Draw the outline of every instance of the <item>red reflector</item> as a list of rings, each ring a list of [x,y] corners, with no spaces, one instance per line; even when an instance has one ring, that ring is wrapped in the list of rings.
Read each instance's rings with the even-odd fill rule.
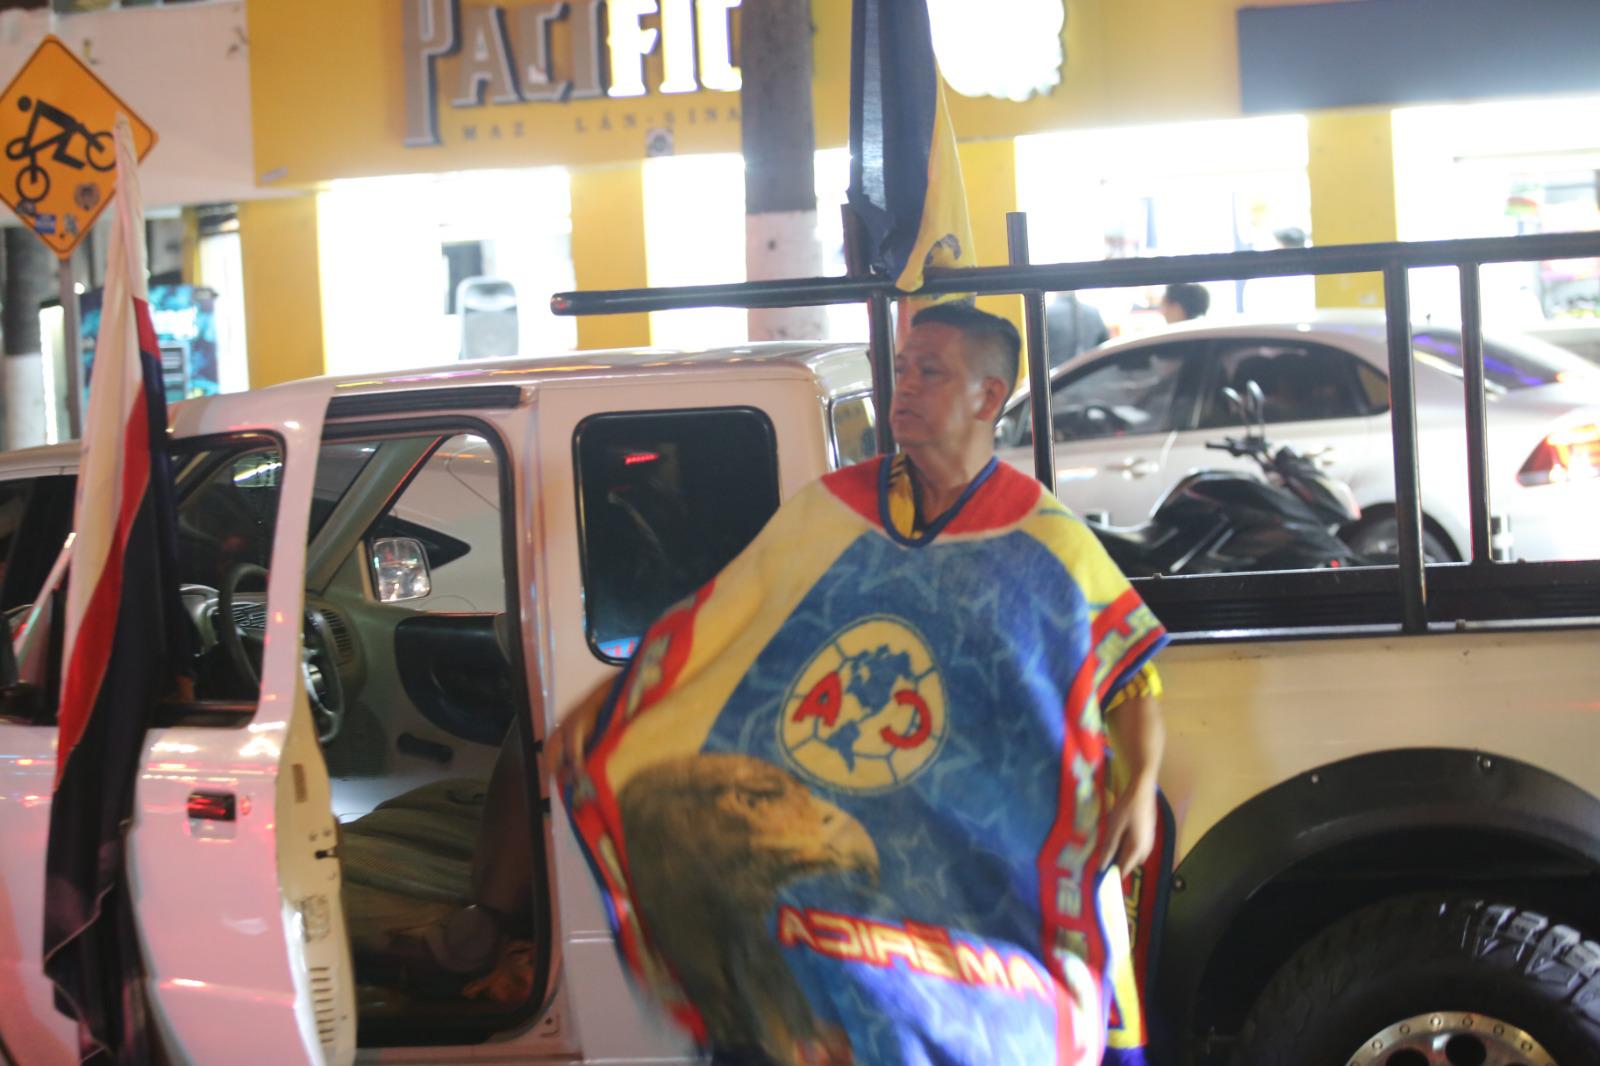
[[[658,453],[650,452],[636,452],[627,454],[624,458],[624,465],[629,466],[653,462],[657,461],[660,457]]]
[[[187,813],[189,818],[224,821],[233,821],[236,817],[236,798],[233,793],[196,791],[190,793],[187,802]]]

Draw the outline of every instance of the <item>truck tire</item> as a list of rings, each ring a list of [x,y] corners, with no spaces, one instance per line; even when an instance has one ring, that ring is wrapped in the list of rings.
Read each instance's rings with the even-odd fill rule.
[[[1233,1066],[1589,1066],[1600,1063],[1600,945],[1534,912],[1480,900],[1417,896],[1388,900],[1345,917],[1305,945],[1280,969],[1253,1005],[1230,1060]]]

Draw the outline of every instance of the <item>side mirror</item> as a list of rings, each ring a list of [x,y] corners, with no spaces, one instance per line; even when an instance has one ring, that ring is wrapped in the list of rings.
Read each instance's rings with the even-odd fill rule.
[[[374,539],[370,545],[373,581],[380,603],[392,603],[413,600],[425,597],[431,593],[431,576],[425,548],[419,540],[406,537],[385,537]]]
[[[1220,393],[1228,405],[1229,409],[1243,422],[1248,423],[1248,412],[1244,399],[1237,390],[1230,386],[1224,386],[1220,389]]]
[[[1260,436],[1265,438],[1265,400],[1263,391],[1255,380],[1251,379],[1245,385],[1256,420]]]

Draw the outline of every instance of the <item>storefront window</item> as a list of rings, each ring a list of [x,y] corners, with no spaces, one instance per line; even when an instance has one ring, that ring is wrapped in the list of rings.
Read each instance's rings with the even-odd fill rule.
[[[1393,113],[1399,234],[1408,241],[1600,230],[1600,98],[1399,109]],[[1491,264],[1481,270],[1483,312],[1488,329],[1532,334],[1594,358],[1600,357],[1600,259]],[[1455,272],[1448,269],[1413,272],[1413,306],[1420,318],[1450,321],[1460,317]]]
[[[649,283],[653,286],[730,283],[746,280],[743,160],[739,155],[704,155],[647,159],[644,172],[645,220]],[[843,148],[818,151],[814,156],[818,240],[821,246],[821,275],[845,274],[842,213],[849,179],[849,150]],[[659,346],[691,349],[748,342],[748,317],[744,310],[712,308],[651,314],[652,341]],[[827,340],[864,340],[867,334],[866,313],[862,305],[850,304],[827,308]]]
[[[364,373],[417,368],[479,357],[560,355],[577,347],[576,321],[549,313],[550,294],[575,288],[571,256],[570,183],[564,167],[376,178],[336,182],[319,196],[318,225],[326,362],[329,373]]]
[[[1034,262],[1086,261],[1107,258],[1184,255],[1272,249],[1305,244],[1311,236],[1306,124],[1300,115],[1079,131],[1017,138],[1018,203],[1029,216],[1030,251]],[[1265,318],[1293,318],[1309,313],[1315,307],[1313,278],[1293,278],[1208,283],[1211,318],[1242,314]],[[1112,336],[1137,334],[1166,325],[1158,310],[1161,294],[1161,288],[1085,291],[1079,297],[1099,311]]]
[[[647,275],[650,286],[735,283],[746,280],[745,247],[744,170],[742,157],[732,153],[651,158],[645,161],[643,186]],[[692,349],[742,344],[748,340],[747,312],[741,309],[708,308],[650,313],[651,343],[662,347]]]

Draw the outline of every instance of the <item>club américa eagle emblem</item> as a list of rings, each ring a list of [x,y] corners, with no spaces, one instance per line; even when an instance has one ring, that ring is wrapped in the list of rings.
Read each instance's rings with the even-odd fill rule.
[[[858,621],[833,636],[802,670],[784,700],[778,725],[779,743],[797,773],[825,787],[858,793],[885,792],[907,784],[930,764],[942,748],[948,731],[943,685],[926,642],[907,620],[881,615]]]

